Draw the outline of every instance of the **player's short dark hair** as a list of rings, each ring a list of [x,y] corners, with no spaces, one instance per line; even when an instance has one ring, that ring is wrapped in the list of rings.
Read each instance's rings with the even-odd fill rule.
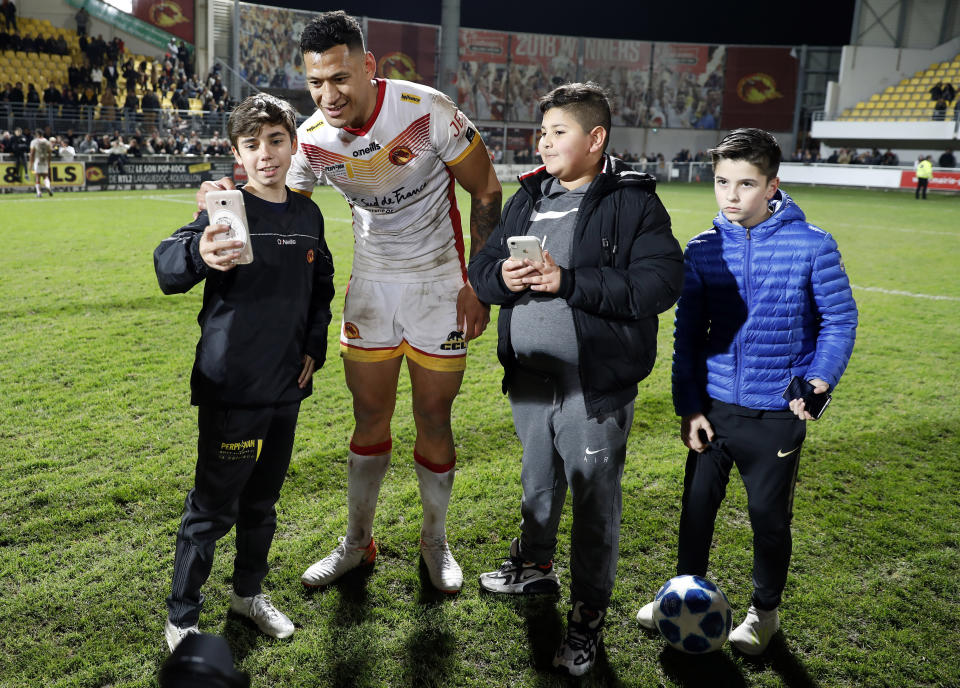
[[[608,134],[603,147],[608,143],[611,126],[611,110],[609,96],[606,90],[593,81],[582,83],[570,83],[559,86],[540,98],[539,105],[541,113],[546,113],[549,109],[560,108],[570,113],[577,121],[585,132],[589,132],[598,126],[603,127]]]
[[[322,53],[338,45],[345,45],[352,51],[365,52],[363,36],[361,27],[357,19],[342,10],[325,12],[314,18],[306,25],[302,31],[300,39],[300,49],[301,53],[313,52]]]
[[[267,125],[281,125],[289,132],[292,142],[296,135],[296,116],[292,107],[287,101],[265,93],[259,93],[247,97],[233,110],[229,117],[227,125],[228,136],[233,146],[237,147],[239,138],[243,136],[257,136],[263,127]]]
[[[736,160],[743,160],[753,165],[769,180],[777,176],[782,157],[781,149],[775,137],[767,131],[756,128],[741,128],[732,131],[723,138],[717,146],[708,151],[711,157],[713,168],[723,159]]]

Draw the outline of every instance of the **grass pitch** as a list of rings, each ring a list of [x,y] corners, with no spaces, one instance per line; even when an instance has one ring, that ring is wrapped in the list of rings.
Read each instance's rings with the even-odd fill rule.
[[[673,313],[662,316],[658,365],[641,387],[626,469],[620,566],[601,659],[584,686],[955,686],[960,684],[960,567],[956,381],[960,378],[960,285],[956,247],[960,234],[960,198],[935,195],[921,203],[909,194],[795,187],[789,190],[814,222],[832,232],[840,243],[862,318],[852,362],[823,421],[809,424],[796,495],[793,562],[782,609],[783,631],[764,658],[749,661],[728,649],[700,660],[676,654],[657,637],[639,632],[633,614],[673,572],[684,456],[668,388]],[[188,391],[201,291],[165,298],[156,286],[151,255],[158,242],[192,217],[192,191],[66,194],[47,199],[0,197],[0,618],[0,686],[151,686],[167,653],[162,634],[176,528],[195,463],[196,422]],[[353,419],[337,350],[337,327],[353,247],[347,205],[331,189],[314,195],[324,213],[338,272],[330,355],[302,409],[293,463],[279,505],[279,523],[266,588],[299,627],[289,642],[269,640],[227,613],[234,541],[231,533],[220,543],[200,628],[225,635],[254,686],[564,686],[548,667],[566,612],[565,599],[501,599],[479,594],[475,576],[500,564],[519,522],[519,452],[506,399],[500,395],[494,323],[472,348],[463,390],[453,410],[460,469],[448,520],[449,538],[467,579],[459,597],[439,599],[418,569],[419,500],[413,466],[409,384],[403,378],[394,425],[394,459],[382,491],[375,529],[381,553],[372,575],[311,595],[298,583],[301,571],[332,548],[345,528],[346,447]],[[734,476],[718,521],[710,575],[727,592],[739,621],[750,601],[751,537],[742,486]],[[659,188],[681,243],[708,225],[715,209],[710,186],[672,184]],[[556,559],[562,582],[568,582],[569,508]]]

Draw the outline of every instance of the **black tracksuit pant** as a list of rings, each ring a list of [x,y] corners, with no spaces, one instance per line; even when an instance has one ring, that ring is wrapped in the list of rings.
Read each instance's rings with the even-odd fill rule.
[[[268,569],[267,558],[276,527],[275,505],[290,462],[300,403],[278,406],[249,409],[200,406],[198,410],[199,437],[195,484],[186,497],[185,508],[177,538],[171,594],[167,599],[168,617],[174,625],[185,627],[197,624],[204,597],[200,591],[211,571],[216,541],[236,525],[236,556],[234,561],[233,588],[238,595],[247,597],[259,594]]]
[[[749,515],[753,531],[753,604],[760,609],[769,610],[779,606],[786,579],[792,548],[791,525],[794,490],[802,445],[805,435],[806,423],[788,411],[760,411],[714,401],[706,414],[714,430],[715,438],[703,453],[689,452],[686,465],[678,550],[678,575],[691,574],[705,576],[718,508],[724,498],[731,468],[736,465],[746,489]]]

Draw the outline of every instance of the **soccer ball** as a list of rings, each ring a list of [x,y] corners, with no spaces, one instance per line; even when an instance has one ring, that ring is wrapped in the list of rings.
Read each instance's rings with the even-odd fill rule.
[[[655,624],[666,641],[676,649],[689,654],[702,654],[718,650],[727,638],[731,629],[732,615],[729,603],[724,593],[712,582],[699,576],[684,575],[672,578],[661,587],[656,596],[653,616]]]

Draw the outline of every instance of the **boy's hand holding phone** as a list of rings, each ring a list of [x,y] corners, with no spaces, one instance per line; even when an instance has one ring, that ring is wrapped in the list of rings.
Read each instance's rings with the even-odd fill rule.
[[[827,393],[830,388],[829,384],[822,379],[816,378],[807,381],[799,377],[795,376],[782,396],[789,401],[790,410],[802,420],[816,420],[820,418],[833,397]]]
[[[221,235],[231,230],[230,225],[208,225],[201,236],[199,246],[199,253],[205,264],[212,269],[220,271],[228,271],[235,268],[240,257],[244,242],[239,240],[224,240]]]
[[[535,268],[527,265],[526,260],[520,260],[511,257],[505,260],[501,266],[501,276],[507,288],[513,292],[521,292],[529,286],[524,282],[524,278],[528,275],[535,272]]]

